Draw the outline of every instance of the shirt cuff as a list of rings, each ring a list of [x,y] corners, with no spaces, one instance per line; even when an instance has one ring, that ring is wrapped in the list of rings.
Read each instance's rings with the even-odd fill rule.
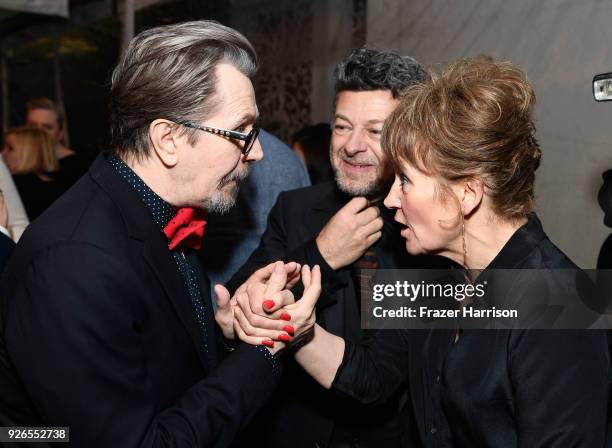
[[[343,270],[334,270],[326,261],[320,252],[316,243],[316,239],[313,239],[307,243],[305,248],[307,259],[311,267],[315,265],[319,265],[321,270],[321,276],[323,280],[324,286],[331,294],[347,285],[347,276],[345,275]]]
[[[352,381],[350,368],[347,369],[347,365],[350,365],[350,359],[353,357],[354,345],[350,340],[345,339],[345,347],[342,360],[336,372],[336,374],[332,382],[331,389],[336,392],[341,392],[347,394],[351,390],[350,387]]]
[[[281,376],[281,370],[279,361],[276,356],[273,355],[268,349],[268,348],[262,345],[258,345],[260,346],[255,346],[255,350],[259,351],[265,357],[269,364],[275,376]]]

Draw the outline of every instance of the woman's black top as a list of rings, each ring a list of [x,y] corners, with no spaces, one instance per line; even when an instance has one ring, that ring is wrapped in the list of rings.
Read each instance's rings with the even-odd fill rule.
[[[13,176],[14,181],[29,219],[31,221],[38,217],[43,212],[63,193],[64,189],[56,180],[44,181],[34,174],[22,174]]]
[[[77,153],[69,155],[58,160],[60,168],[58,172],[55,176],[56,181],[61,185],[62,191],[66,191],[68,189],[82,176],[87,172],[90,162],[87,158]]]
[[[601,330],[464,330],[455,344],[455,330],[386,330],[358,345],[347,342],[343,360],[332,385],[336,391],[365,403],[381,403],[395,392],[397,385],[408,378],[413,410],[419,437],[425,447],[524,447],[528,448],[547,447],[603,447],[606,441],[611,375],[609,343],[609,332]],[[578,269],[548,238],[534,214],[511,238],[487,269]]]

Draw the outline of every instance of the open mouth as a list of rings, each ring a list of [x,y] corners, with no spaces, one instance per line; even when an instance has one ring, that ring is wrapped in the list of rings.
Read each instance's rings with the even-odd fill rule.
[[[404,225],[400,233],[402,237],[403,237],[406,239],[410,239],[410,237],[412,233],[412,229],[408,226]]]

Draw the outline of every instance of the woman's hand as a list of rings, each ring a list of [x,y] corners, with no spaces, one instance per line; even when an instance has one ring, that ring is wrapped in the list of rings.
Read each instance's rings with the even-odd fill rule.
[[[262,315],[262,311],[257,304],[262,303],[262,298],[265,292],[263,285],[254,284],[247,287],[246,291],[236,296],[236,306],[234,312],[234,330],[237,336],[244,342],[254,345],[266,345],[274,354],[290,344],[294,338],[312,330],[316,321],[315,306],[321,292],[321,275],[320,268],[316,265],[312,270],[307,266],[302,266],[301,276],[304,287],[304,294],[298,302],[293,303],[293,296],[290,291],[284,290],[279,297],[282,303],[290,303],[266,315]]]
[[[230,293],[222,284],[216,284],[214,288],[216,296],[217,309],[215,315],[215,319],[225,338],[231,340],[235,338],[234,327],[234,311],[237,295],[247,294],[248,287],[254,292],[256,287],[262,294],[256,295],[252,293],[252,307],[258,314],[266,314],[261,310],[273,311],[279,307],[294,302],[293,297],[289,291],[300,279],[300,264],[293,262],[285,263],[278,261],[262,268],[253,273],[246,282],[237,289],[234,297],[230,299]],[[265,309],[266,305],[273,305]]]

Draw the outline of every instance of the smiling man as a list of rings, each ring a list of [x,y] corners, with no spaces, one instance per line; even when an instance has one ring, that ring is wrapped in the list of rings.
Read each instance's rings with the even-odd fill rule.
[[[221,361],[208,281],[192,249],[199,247],[204,225],[204,211],[223,212],[234,204],[239,180],[247,176],[250,164],[263,158],[256,127],[257,109],[251,79],[256,69],[256,53],[248,41],[235,30],[213,22],[201,21],[156,28],[143,32],[132,41],[113,73],[110,99],[112,150],[99,156],[85,176],[30,227],[19,244],[0,285],[0,426],[69,426],[72,447],[227,447],[268,397],[277,383],[278,365],[267,347],[241,346]]]
[[[354,51],[337,66],[335,73],[335,105],[330,155],[336,181],[322,184],[281,194],[269,216],[268,226],[257,249],[228,285],[234,290],[255,270],[274,260],[296,261],[305,264],[321,266],[324,290],[317,304],[317,322],[333,334],[356,341],[361,340],[364,334],[360,327],[359,278],[361,268],[398,268],[447,266],[406,254],[398,225],[394,223],[392,214],[380,204],[393,178],[393,174],[386,174],[380,139],[383,123],[396,106],[402,90],[424,79],[427,74],[414,59],[391,52],[362,48]],[[293,364],[289,364],[283,386],[278,390],[274,400],[262,414],[264,418],[256,427],[267,447],[387,447],[410,446],[410,425],[408,413],[401,413],[399,400],[374,410],[346,403],[322,388]]]

